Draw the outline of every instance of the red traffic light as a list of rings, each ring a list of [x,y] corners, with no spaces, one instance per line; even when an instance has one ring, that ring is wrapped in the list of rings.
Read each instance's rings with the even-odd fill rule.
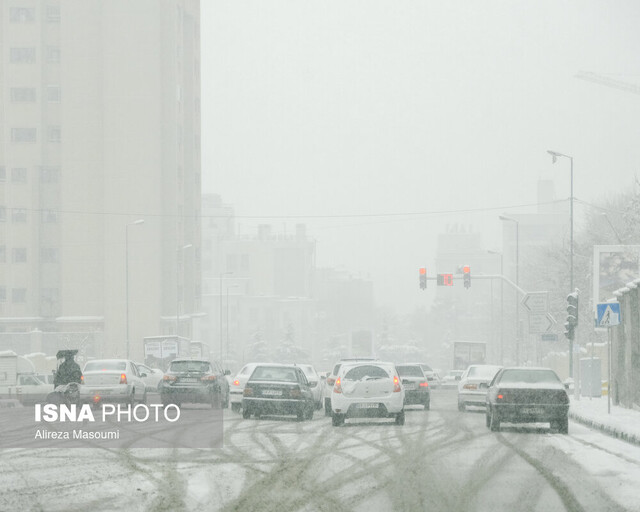
[[[468,274],[466,273],[470,273],[470,267],[467,265],[466,264],[463,268],[463,273]]]
[[[426,268],[422,267],[419,270],[419,274],[422,275],[426,275]]]

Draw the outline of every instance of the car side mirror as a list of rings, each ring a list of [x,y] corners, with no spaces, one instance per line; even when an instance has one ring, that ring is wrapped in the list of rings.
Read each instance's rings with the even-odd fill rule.
[[[479,384],[479,389],[488,389],[488,387],[489,387],[487,383],[483,382]]]
[[[326,376],[324,375],[322,375],[320,376],[321,380],[325,380],[326,382]]]
[[[314,388],[316,387],[318,383],[317,381],[312,381],[314,382],[309,382],[308,385],[310,388]]]
[[[570,389],[569,383],[564,383],[564,386],[565,390],[569,390],[569,387]]]
[[[147,377],[147,374],[145,373],[140,373],[140,376],[143,377]]]
[[[229,373],[231,373],[229,369],[225,369],[224,371],[224,375],[227,376],[231,374]]]

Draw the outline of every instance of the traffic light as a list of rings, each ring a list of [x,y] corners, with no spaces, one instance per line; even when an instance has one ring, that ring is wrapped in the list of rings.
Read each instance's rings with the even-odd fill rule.
[[[470,268],[467,264],[463,268],[463,279],[464,287],[468,289],[471,285],[471,281]]]
[[[577,289],[573,293],[569,294],[566,299],[567,303],[567,316],[565,324],[565,330],[564,334],[569,340],[573,341],[575,337],[575,330],[578,324],[579,295]]]
[[[422,267],[419,270],[419,277],[420,289],[425,290],[427,286],[427,283],[426,268]]]

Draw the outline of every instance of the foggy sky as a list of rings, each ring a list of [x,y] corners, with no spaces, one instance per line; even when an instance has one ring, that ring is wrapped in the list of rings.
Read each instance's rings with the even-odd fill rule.
[[[449,224],[459,222],[483,233],[486,249],[501,249],[499,213],[529,213],[533,208],[506,208],[535,203],[538,178],[554,178],[557,200],[569,197],[569,160],[552,165],[547,148],[574,156],[575,197],[588,201],[626,189],[640,169],[640,96],[574,78],[578,70],[591,71],[640,85],[640,2],[477,1],[452,2],[416,1],[235,1],[202,0],[202,64],[203,192],[215,192],[235,208],[242,233],[253,233],[258,223],[271,223],[275,231],[292,230],[295,223],[306,222],[309,234],[317,240],[317,263],[321,266],[341,266],[373,279],[377,301],[405,311],[426,302],[417,285],[417,268],[426,264],[435,273],[451,269],[433,269],[437,235]],[[386,214],[455,211],[485,208],[485,212],[395,216]],[[585,206],[576,206],[577,223]]]

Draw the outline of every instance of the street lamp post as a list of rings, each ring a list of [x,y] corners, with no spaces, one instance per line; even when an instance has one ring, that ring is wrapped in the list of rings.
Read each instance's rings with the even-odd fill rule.
[[[222,363],[223,355],[223,338],[222,315],[222,281],[224,276],[233,275],[233,272],[221,272],[219,275],[219,343],[220,347],[219,352],[219,359]]]
[[[499,216],[500,220],[505,221],[514,222],[516,227],[516,286],[519,287],[519,221],[510,217],[504,216]],[[520,341],[519,308],[519,298],[517,290],[516,293],[516,365],[520,365]]]
[[[180,273],[180,264],[181,256],[183,256],[183,251],[194,246],[191,244],[187,244],[177,249],[176,268],[176,308],[176,337],[180,336],[179,335],[179,329],[180,307],[180,281],[179,277]],[[184,294],[184,288],[183,290],[183,296]]]
[[[130,359],[130,345],[129,322],[129,241],[129,227],[133,225],[139,225],[145,223],[144,219],[139,219],[126,225],[125,230],[125,270],[126,292],[125,291],[126,299],[126,358]]]
[[[500,256],[500,265],[501,287],[500,316],[500,364],[504,366],[504,337],[503,335],[504,331],[503,327],[504,309],[504,285],[503,262],[503,253],[498,251],[493,251],[489,250],[488,252],[491,254],[495,254]]]
[[[229,355],[229,288],[238,288],[239,286],[238,284],[234,284],[226,287],[226,359],[228,365]]]
[[[559,157],[569,158],[570,162],[570,293],[574,293],[574,215],[573,211],[574,209],[573,176],[573,157],[565,154],[550,150],[546,150],[552,157],[552,162],[555,163]],[[569,348],[570,354],[569,359],[570,367],[569,369],[570,377],[573,378],[573,349],[574,341],[569,339]]]

